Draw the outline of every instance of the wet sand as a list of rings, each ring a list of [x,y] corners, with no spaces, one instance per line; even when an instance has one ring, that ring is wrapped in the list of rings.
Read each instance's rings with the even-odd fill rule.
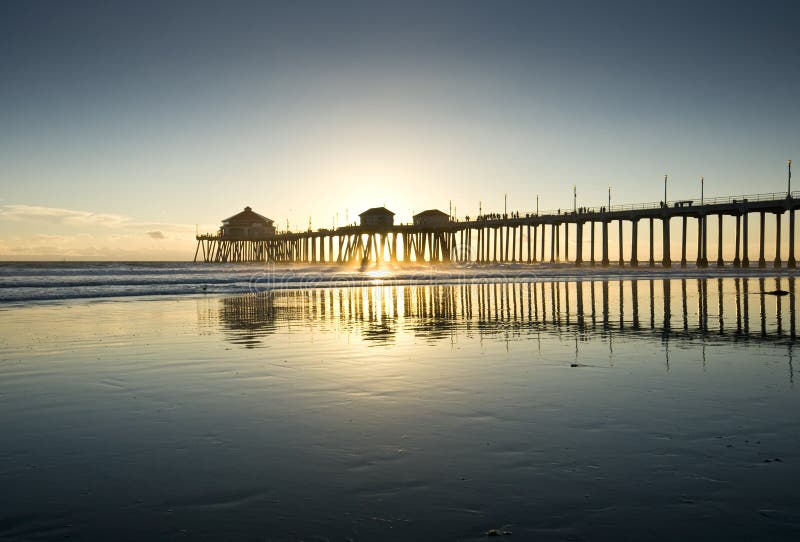
[[[485,284],[314,289],[257,295],[61,302],[0,309],[0,488],[0,539],[138,540],[154,538],[204,540],[483,540],[491,530],[515,540],[793,540],[800,537],[800,417],[800,398],[794,385],[795,299],[788,278],[766,279],[765,285],[787,288],[791,296],[762,296],[758,279]]]

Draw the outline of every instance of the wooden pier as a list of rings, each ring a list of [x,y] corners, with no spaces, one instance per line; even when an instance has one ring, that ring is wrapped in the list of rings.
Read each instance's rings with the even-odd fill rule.
[[[724,265],[723,252],[724,240],[733,236],[735,249],[733,266],[783,267],[781,220],[784,213],[788,213],[788,252],[785,266],[796,268],[795,241],[795,211],[800,205],[800,191],[704,199],[703,204],[690,200],[588,208],[584,206],[568,212],[515,213],[511,216],[492,215],[472,220],[451,221],[438,225],[416,225],[350,226],[301,232],[276,233],[265,238],[250,238],[219,234],[198,235],[195,261],[214,262],[259,262],[341,264],[404,263],[547,263],[564,262],[605,266],[612,265],[609,255],[610,231],[617,230],[619,254],[616,265],[641,265],[670,267],[673,263],[671,229],[673,218],[681,223],[680,266],[687,266],[687,229],[690,220],[697,224],[696,265],[701,268],[709,265],[708,217],[717,217],[716,266]],[[753,262],[749,253],[749,217],[758,216],[758,256]],[[765,232],[768,218],[775,221],[775,248],[770,263],[766,259]],[[647,225],[649,251],[643,261],[639,254],[639,230],[642,223]],[[630,232],[628,259],[624,257],[626,243],[623,234],[626,223]],[[569,240],[572,235],[574,240],[573,253]],[[660,258],[655,259],[656,249],[660,251]]]

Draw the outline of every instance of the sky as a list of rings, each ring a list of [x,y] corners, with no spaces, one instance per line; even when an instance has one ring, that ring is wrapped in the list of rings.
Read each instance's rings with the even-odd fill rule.
[[[503,210],[506,193],[509,211],[541,209],[571,208],[574,184],[579,205],[601,205],[611,186],[613,204],[663,200],[663,176],[668,173],[668,199],[698,198],[702,175],[707,196],[786,191],[786,159],[800,159],[800,2],[720,2],[444,1],[431,2],[218,2],[10,1],[0,5],[0,259],[186,260],[194,256],[194,232],[216,231],[220,221],[247,206],[275,220],[279,228],[328,227],[354,221],[365,208],[386,204],[402,223],[424,208],[454,209],[458,216]]]

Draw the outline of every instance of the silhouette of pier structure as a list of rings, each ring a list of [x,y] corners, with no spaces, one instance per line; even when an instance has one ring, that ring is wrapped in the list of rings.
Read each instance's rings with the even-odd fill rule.
[[[215,262],[271,262],[335,264],[357,263],[363,265],[374,263],[544,263],[567,262],[577,265],[611,266],[609,243],[613,230],[617,229],[619,258],[616,265],[670,267],[674,264],[671,224],[681,221],[679,265],[687,266],[687,246],[695,241],[687,237],[687,225],[692,221],[697,225],[696,266],[709,266],[709,217],[716,217],[716,265],[724,266],[723,249],[725,239],[734,239],[735,254],[731,264],[738,267],[759,266],[796,267],[795,238],[795,212],[800,205],[800,191],[703,199],[701,203],[692,200],[595,207],[580,207],[568,212],[518,213],[455,220],[440,211],[430,210],[416,215],[413,224],[393,224],[393,212],[381,207],[362,212],[360,225],[295,232],[274,232],[272,221],[247,209],[242,214],[263,218],[264,223],[236,226],[236,215],[226,220],[218,233],[198,235],[194,261]],[[758,255],[751,260],[749,224],[751,215],[758,217]],[[770,216],[775,220],[774,250],[768,263],[765,233]],[[785,212],[788,216],[788,258],[783,260],[781,222]],[[648,255],[639,258],[639,232],[641,223],[646,223]],[[624,239],[624,230],[630,231],[629,239]],[[570,239],[575,239],[570,253]]]

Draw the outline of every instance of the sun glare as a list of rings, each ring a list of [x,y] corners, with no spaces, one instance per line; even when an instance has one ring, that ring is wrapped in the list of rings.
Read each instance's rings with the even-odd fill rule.
[[[390,272],[386,270],[370,270],[365,274],[369,277],[375,279],[382,279],[391,276]]]

